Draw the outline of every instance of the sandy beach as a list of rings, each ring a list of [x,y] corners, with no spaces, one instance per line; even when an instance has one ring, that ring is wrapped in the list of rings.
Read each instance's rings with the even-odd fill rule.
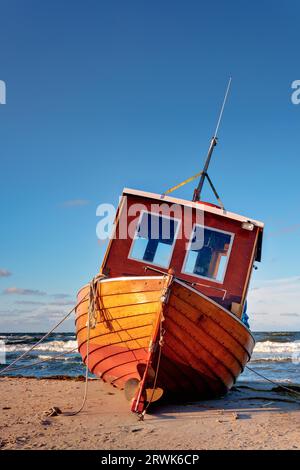
[[[223,399],[205,402],[178,404],[167,404],[157,407],[141,421],[129,411],[129,405],[122,392],[97,380],[89,381],[88,401],[83,411],[74,417],[62,414],[79,409],[81,404],[84,390],[84,383],[76,380],[13,378],[4,377],[0,379],[0,394],[1,398],[0,417],[0,450],[17,449],[142,449],[146,450],[163,449],[173,450],[184,449],[300,449],[300,405],[290,396],[276,392],[259,390],[239,385]],[[63,413],[49,418],[43,413],[54,406],[59,407]]]

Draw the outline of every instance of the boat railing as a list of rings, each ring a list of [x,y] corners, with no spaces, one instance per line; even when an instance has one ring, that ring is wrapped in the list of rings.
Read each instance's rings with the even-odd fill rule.
[[[193,281],[189,281],[185,279],[175,276],[174,277],[180,281],[188,284],[192,287],[196,286],[200,286],[213,289],[219,291],[223,293],[222,300],[223,301],[224,301],[227,295],[227,290],[222,288],[217,287],[206,284]],[[145,266],[144,269],[146,271],[150,270],[161,274],[164,275],[167,273],[163,271],[156,268],[154,268],[150,266]]]

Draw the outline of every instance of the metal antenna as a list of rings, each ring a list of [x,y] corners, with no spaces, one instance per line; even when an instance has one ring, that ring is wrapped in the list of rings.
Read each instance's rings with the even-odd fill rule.
[[[231,76],[230,78],[227,87],[222,105],[216,127],[214,135],[211,140],[206,160],[202,173],[199,183],[196,189],[194,190],[193,201],[200,201],[202,189],[204,184],[205,178],[207,178],[210,185],[220,205],[224,210],[224,206],[215,188],[212,183],[211,179],[209,177],[207,172],[210,162],[214,148],[217,144],[217,136],[221,122],[225,106],[230,89],[232,80]]]

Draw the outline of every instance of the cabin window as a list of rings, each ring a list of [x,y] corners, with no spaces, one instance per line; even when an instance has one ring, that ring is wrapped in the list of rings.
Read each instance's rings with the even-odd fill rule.
[[[183,272],[190,275],[197,276],[215,281],[216,282],[223,283],[233,240],[234,234],[215,229],[210,228],[199,225],[195,225],[193,230],[184,264]]]
[[[179,220],[157,214],[145,212],[142,212],[140,218],[130,252],[129,258],[147,263],[156,265],[164,268],[168,268],[172,255],[177,233],[179,226]]]

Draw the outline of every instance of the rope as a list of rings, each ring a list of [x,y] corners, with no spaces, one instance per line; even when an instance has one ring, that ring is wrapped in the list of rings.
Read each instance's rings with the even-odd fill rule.
[[[30,368],[37,365],[48,362],[53,360],[57,360],[59,358],[63,357],[76,351],[78,351],[78,349],[77,347],[73,349],[64,353],[56,355],[52,357],[42,360],[34,362],[30,364],[25,365],[13,368],[10,368],[9,371],[10,372],[18,370]]]
[[[85,384],[84,396],[80,408],[74,412],[66,412],[62,415],[69,416],[74,416],[80,413],[83,409],[87,401],[88,385],[89,361],[90,328],[95,328],[97,322],[96,309],[97,287],[99,280],[106,276],[100,274],[95,276],[90,283],[90,288],[89,293],[84,296],[82,300],[73,307],[53,328],[31,347],[17,358],[0,372],[0,375],[9,370],[14,370],[27,368],[38,363],[40,363],[60,357],[76,350],[77,348],[64,354],[58,355],[54,358],[36,362],[35,364],[27,365],[17,368],[12,368],[12,366],[28,355],[34,349],[47,338],[74,312],[79,305],[85,301],[89,294],[89,302],[87,329],[87,352],[86,361]]]
[[[192,181],[198,177],[202,175],[203,171],[201,171],[199,172],[191,177],[190,177],[182,182],[164,192],[163,195],[164,196],[168,194],[169,194],[177,189],[178,189],[183,186]]]
[[[87,401],[88,385],[89,362],[90,330],[91,328],[95,328],[97,321],[96,309],[97,291],[98,281],[105,276],[101,274],[93,278],[90,284],[90,288],[89,293],[84,296],[82,300],[78,303],[47,333],[31,347],[17,358],[10,364],[0,371],[0,375],[2,375],[7,371],[13,371],[28,368],[36,365],[42,363],[62,357],[77,350],[77,348],[67,352],[48,359],[36,362],[30,365],[26,365],[15,368],[11,367],[28,355],[33,350],[54,332],[86,299],[89,294],[89,305],[87,327],[87,350],[86,361],[85,384],[84,396],[80,408],[74,412],[67,412],[62,414],[69,416],[74,416],[80,413],[83,409]],[[161,317],[160,326],[160,331],[159,350],[155,377],[153,384],[152,394],[148,403],[141,415],[142,420],[152,401],[157,381],[160,362],[163,343],[163,339],[164,331],[162,327],[162,319]],[[248,366],[244,366],[249,370],[274,385],[295,395],[300,397],[300,393],[290,388],[277,383],[258,372]]]
[[[94,277],[90,283],[89,298],[89,304],[87,324],[87,338],[86,363],[85,382],[84,395],[81,406],[77,411],[73,412],[66,412],[62,414],[69,416],[75,416],[81,412],[84,408],[87,402],[88,388],[89,361],[90,332],[90,328],[95,328],[97,321],[96,309],[97,289],[98,281],[105,276],[101,274]]]
[[[294,394],[300,397],[300,392],[298,392],[288,387],[282,385],[273,381],[262,374],[256,371],[248,366],[245,366],[246,368],[260,377],[271,383],[277,387],[278,387],[289,392],[290,393]]]
[[[40,344],[47,338],[65,321],[76,309],[86,298],[88,294],[78,303],[67,313],[63,319],[58,322],[54,327],[39,340],[31,347],[17,358],[10,364],[0,371],[0,375],[1,375],[8,370],[10,370],[12,366],[28,355],[28,354]]]

